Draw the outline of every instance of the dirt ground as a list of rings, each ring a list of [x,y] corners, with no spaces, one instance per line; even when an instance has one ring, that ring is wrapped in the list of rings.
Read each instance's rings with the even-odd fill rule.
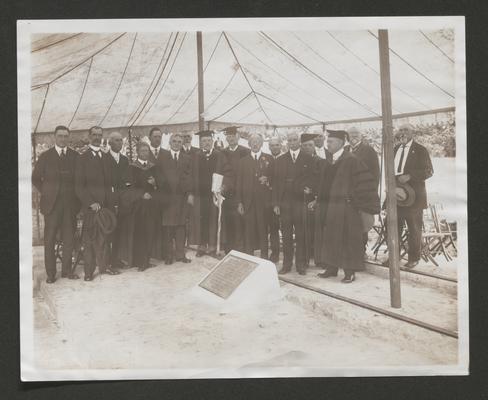
[[[158,265],[144,272],[129,269],[117,276],[97,276],[93,282],[73,281],[61,278],[53,285],[41,284],[41,289],[35,299],[35,357],[38,367],[49,369],[186,369],[199,370],[264,366],[275,367],[353,367],[422,366],[449,362],[453,357],[447,353],[445,360],[361,334],[360,331],[295,304],[285,299],[240,313],[220,314],[200,303],[190,294],[190,290],[208,271],[217,262],[213,259],[205,257],[190,264]],[[297,290],[286,286],[283,291]]]

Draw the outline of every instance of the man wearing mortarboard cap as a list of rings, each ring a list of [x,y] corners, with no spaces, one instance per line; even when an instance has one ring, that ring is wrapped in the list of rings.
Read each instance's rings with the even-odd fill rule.
[[[214,148],[213,131],[206,130],[197,133],[200,139],[200,151],[193,156],[194,169],[193,167],[194,174],[193,181],[195,199],[190,219],[188,244],[198,245],[198,250],[196,256],[200,257],[206,254],[215,255],[217,242],[218,216],[218,207],[214,204],[213,177],[215,174],[222,178],[221,190],[218,191],[225,198],[227,191],[232,190],[233,176],[232,168],[229,165],[224,154],[220,151]],[[225,235],[221,234],[221,241],[225,241]]]
[[[225,252],[227,253],[233,249],[240,251],[244,251],[244,218],[237,211],[238,205],[235,190],[228,190],[226,198],[223,204],[223,209],[226,232]],[[239,167],[240,160],[251,152],[249,149],[239,144],[240,137],[237,126],[225,127],[224,131],[228,145],[223,151],[233,172],[234,180],[232,187],[235,188]]]
[[[325,278],[336,276],[339,268],[343,268],[345,276],[342,282],[349,283],[355,281],[355,271],[360,270],[363,263],[363,232],[365,228],[363,224],[363,216],[378,214],[380,210],[380,204],[375,181],[365,164],[349,152],[343,151],[347,133],[342,130],[338,131],[328,130],[327,146],[332,156],[330,162],[323,163],[319,176],[317,200],[312,203],[312,207],[317,207],[316,216],[316,227],[321,230],[320,241],[316,245],[316,263],[325,265],[325,271],[318,276]]]

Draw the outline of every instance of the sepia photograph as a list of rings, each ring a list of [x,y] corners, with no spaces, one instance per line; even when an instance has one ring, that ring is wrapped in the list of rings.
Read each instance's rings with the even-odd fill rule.
[[[465,46],[464,17],[440,17],[63,20],[21,20],[17,22],[21,377],[23,381],[134,379],[458,375],[469,374]]]

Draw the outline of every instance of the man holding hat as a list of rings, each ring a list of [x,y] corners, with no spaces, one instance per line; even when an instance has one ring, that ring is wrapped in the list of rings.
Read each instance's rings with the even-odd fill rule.
[[[380,209],[379,199],[375,181],[365,164],[352,154],[344,150],[347,134],[344,130],[336,131],[328,130],[327,146],[332,156],[331,162],[322,164],[318,186],[318,197],[312,206],[317,206],[316,221],[322,229],[321,245],[316,254],[316,264],[323,264],[327,268],[318,276],[325,278],[336,276],[339,268],[343,268],[345,276],[342,282],[347,283],[353,282],[355,278],[355,271],[362,269],[363,261],[363,231],[370,228],[364,228],[363,220],[371,219],[365,217],[379,213]]]
[[[216,255],[217,239],[219,229],[218,222],[218,217],[219,209],[214,202],[215,197],[221,195],[225,198],[228,190],[232,190],[232,185],[234,181],[232,169],[229,165],[225,156],[221,151],[214,149],[213,131],[201,131],[197,133],[200,139],[200,152],[195,154],[194,159],[193,194],[195,195],[190,222],[190,233],[188,241],[191,244],[198,245],[198,250],[196,256],[200,257],[206,254],[212,255]],[[213,184],[215,180],[215,175],[223,179],[219,188],[215,188]]]
[[[112,170],[110,156],[102,151],[100,147],[103,134],[102,127],[94,126],[89,129],[89,147],[77,160],[75,174],[75,191],[82,204],[83,218],[82,238],[84,259],[85,281],[91,281],[97,264],[101,274],[117,275],[119,272],[107,266],[108,256],[108,236],[116,225],[110,227],[100,226],[111,220],[111,213],[113,216],[113,198],[114,188],[112,184]],[[103,219],[98,213],[103,213]]]
[[[314,163],[313,157],[302,151],[300,147],[300,138],[297,132],[289,132],[287,138],[289,151],[281,156],[276,160],[275,177],[273,184],[273,191],[272,195],[275,214],[280,216],[283,236],[283,267],[279,273],[285,274],[291,271],[294,255],[294,248],[296,247],[295,265],[298,273],[304,275],[306,268],[306,257],[304,221],[303,215],[304,197],[307,188],[311,188],[313,183]],[[295,247],[293,241],[293,233],[295,233]]]
[[[423,210],[427,208],[427,198],[425,180],[429,178],[433,175],[433,168],[429,154],[426,148],[413,140],[415,131],[414,126],[408,123],[400,126],[398,130],[397,137],[400,143],[394,148],[394,165],[397,184],[407,186],[407,193],[410,186],[414,193],[414,202],[411,201],[402,206],[399,201],[397,214],[398,220],[399,238],[406,222],[408,230],[408,262],[404,265],[408,268],[414,268],[420,260]]]
[[[233,249],[241,252],[244,248],[244,223],[242,215],[237,212],[238,204],[236,200],[236,192],[233,190],[227,192],[226,198],[223,204],[225,227],[226,227],[226,239],[225,249],[226,253]],[[251,152],[249,149],[243,146],[239,145],[239,140],[240,136],[238,131],[238,127],[231,126],[224,129],[228,147],[223,150],[228,162],[232,169],[235,181],[237,178],[240,160]],[[236,182],[233,182],[233,187],[236,188]]]

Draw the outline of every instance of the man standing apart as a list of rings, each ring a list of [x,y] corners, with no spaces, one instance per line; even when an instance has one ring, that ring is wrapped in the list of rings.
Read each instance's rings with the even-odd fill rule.
[[[298,273],[304,276],[306,267],[305,234],[304,236],[303,213],[304,195],[306,189],[312,187],[313,181],[313,167],[314,163],[311,156],[300,150],[300,138],[298,134],[293,132],[287,135],[287,139],[289,151],[281,156],[276,161],[276,172],[274,181],[273,200],[275,214],[280,216],[282,225],[283,239],[283,250],[284,254],[283,263],[283,267],[279,273],[284,274],[290,272],[292,267],[294,254],[293,232],[295,234],[295,245],[296,249],[295,264]]]
[[[236,199],[236,192],[233,190],[227,192],[226,198],[223,204],[225,227],[226,227],[226,237],[225,252],[227,253],[232,250],[242,251],[244,247],[244,225],[243,216],[238,213],[238,202]],[[239,140],[240,136],[237,127],[232,126],[224,129],[225,134],[228,145],[223,151],[232,170],[235,179],[237,180],[238,171],[241,159],[250,153],[249,149],[243,146],[239,145]],[[237,187],[234,181],[233,188]]]
[[[170,151],[163,150],[160,158],[158,167],[163,179],[159,186],[162,188],[161,193],[165,207],[163,211],[162,225],[163,225],[165,249],[164,252],[166,258],[164,262],[168,265],[172,264],[174,260],[185,263],[192,262],[185,255],[185,226],[187,217],[188,205],[192,206],[194,203],[194,197],[192,193],[191,158],[182,152],[183,139],[180,134],[176,133],[171,135],[169,142],[170,146]]]
[[[267,219],[269,227],[269,232],[271,251],[270,259],[273,263],[277,263],[279,261],[280,245],[280,239],[279,235],[280,225],[280,220],[279,216],[274,213],[272,204],[267,211]],[[282,146],[280,138],[278,136],[270,137],[268,144],[271,155],[273,159],[274,167],[276,167],[276,161],[278,157],[282,155]],[[272,186],[272,192],[274,189],[272,184]],[[274,176],[275,171],[273,171]]]
[[[117,219],[117,225],[114,232],[110,236],[110,264],[113,270],[122,266],[122,263],[118,257],[121,229],[123,225],[123,216],[120,215],[119,211],[121,191],[127,187],[128,181],[128,176],[129,162],[127,157],[120,153],[123,145],[123,136],[118,132],[111,132],[108,139],[109,149],[108,154],[110,159],[113,193],[113,203]]]
[[[403,184],[407,183],[411,186],[415,193],[415,200],[411,206],[404,207],[400,206],[397,209],[399,236],[400,238],[405,221],[408,229],[408,261],[404,266],[408,268],[414,268],[420,260],[423,210],[427,208],[427,198],[425,180],[429,178],[433,175],[433,168],[429,154],[425,147],[414,141],[415,128],[409,123],[400,126],[397,137],[401,143],[394,148],[394,165],[397,182]]]
[[[360,270],[363,264],[363,220],[362,213],[373,215],[379,213],[380,208],[378,195],[375,181],[365,164],[349,152],[344,150],[347,132],[343,131],[334,131],[330,130],[327,142],[328,149],[332,155],[331,164],[327,164],[321,169],[317,201],[320,214],[317,221],[322,228],[322,243],[317,254],[316,264],[326,265],[326,270],[318,276],[325,278],[336,276],[339,268],[343,268],[345,275],[342,282],[349,283],[355,281],[355,271]]]
[[[108,257],[108,237],[97,228],[96,214],[104,208],[113,209],[113,196],[114,190],[112,185],[111,164],[110,156],[102,151],[100,147],[103,135],[102,127],[94,126],[89,129],[89,147],[77,160],[75,175],[75,187],[76,193],[82,204],[83,216],[83,231],[82,235],[85,273],[84,280],[89,281],[93,280],[93,274],[98,264],[100,273],[104,274],[115,275],[120,272],[107,267]]]
[[[57,232],[60,232],[63,245],[62,258],[62,271],[61,276],[71,279],[78,279],[77,275],[72,272],[72,257],[75,231],[76,227],[76,215],[79,210],[79,202],[76,196],[74,186],[74,178],[77,153],[73,150],[67,147],[70,132],[66,126],[57,126],[54,132],[55,146],[41,154],[32,174],[32,182],[41,195],[40,210],[44,216],[44,254],[47,283],[54,283],[56,279],[56,263],[55,248]]]
[[[245,252],[251,255],[254,255],[255,242],[259,243],[260,253],[260,257],[264,259],[268,259],[268,239],[267,212],[271,204],[271,184],[273,172],[273,157],[267,154],[262,153],[263,137],[258,134],[252,134],[249,138],[249,144],[251,149],[251,153],[245,156],[240,160],[238,172],[236,195],[236,201],[238,205],[238,211],[240,215],[244,216],[245,234]]]

